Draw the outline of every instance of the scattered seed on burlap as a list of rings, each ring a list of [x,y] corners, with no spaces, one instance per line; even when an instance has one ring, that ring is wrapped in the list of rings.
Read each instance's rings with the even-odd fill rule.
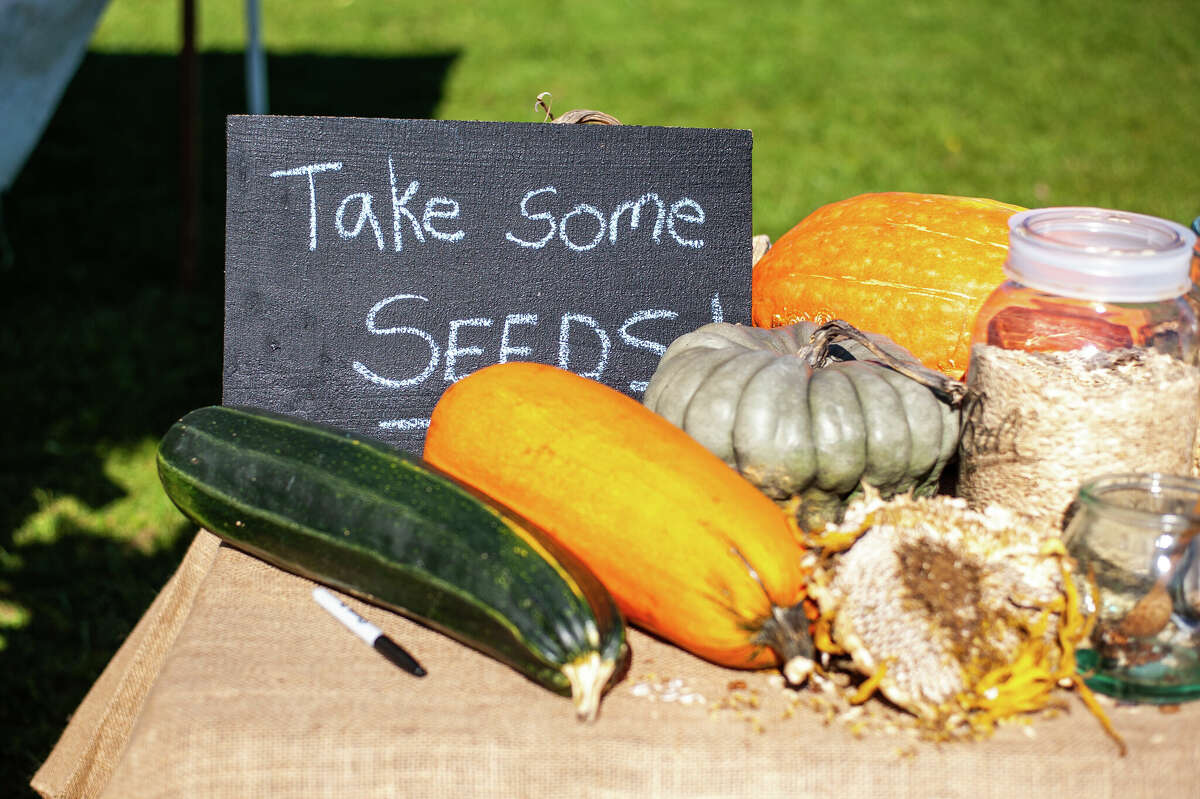
[[[1082,350],[1059,352],[1023,352],[980,343],[973,347],[967,383],[978,401],[964,426],[956,493],[978,509],[994,503],[1060,525],[1081,482],[1107,472],[1155,472],[1187,475],[1192,469],[1200,410],[1200,369],[1156,350],[1137,348],[1095,353]]]
[[[654,702],[677,703],[684,705],[703,705],[708,701],[704,695],[691,689],[682,678],[660,678],[657,674],[649,673],[631,682],[630,689],[632,695]]]

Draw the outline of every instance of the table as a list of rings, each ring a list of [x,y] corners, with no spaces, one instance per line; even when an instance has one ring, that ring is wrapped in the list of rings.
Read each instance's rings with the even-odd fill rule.
[[[354,600],[348,603],[415,654],[430,673],[418,679],[394,667],[339,625],[311,600],[311,583],[238,552],[201,531],[172,577],[81,705],[32,785],[45,797],[285,797],[548,796],[565,792],[582,796],[788,797],[1030,799],[1045,797],[1152,799],[1200,796],[1200,702],[1167,712],[1148,706],[1106,706],[1130,750],[1124,759],[1077,697],[1064,693],[1069,710],[1058,717],[1004,727],[988,740],[936,744],[883,728],[857,733],[851,720],[827,720],[810,695],[782,688],[777,674],[720,669],[650,636],[631,630],[632,660],[627,676],[607,694],[595,724],[577,723],[570,702],[529,682],[514,671],[405,618]]]

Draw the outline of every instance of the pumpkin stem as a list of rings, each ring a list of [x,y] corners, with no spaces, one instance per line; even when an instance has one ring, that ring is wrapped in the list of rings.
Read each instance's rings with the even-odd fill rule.
[[[829,347],[838,340],[850,339],[862,345],[889,367],[903,375],[925,386],[938,395],[947,399],[951,405],[959,405],[967,395],[966,384],[920,364],[908,363],[900,360],[884,350],[866,334],[844,320],[833,320],[817,328],[810,337],[808,360],[815,370],[824,367],[830,359]]]

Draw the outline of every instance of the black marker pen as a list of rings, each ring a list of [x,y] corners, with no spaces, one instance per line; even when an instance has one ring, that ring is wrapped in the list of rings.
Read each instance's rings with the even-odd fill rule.
[[[318,586],[313,589],[313,599],[345,626],[390,661],[409,673],[419,677],[424,676],[427,672],[409,653],[384,634],[380,629],[363,618],[323,587]]]

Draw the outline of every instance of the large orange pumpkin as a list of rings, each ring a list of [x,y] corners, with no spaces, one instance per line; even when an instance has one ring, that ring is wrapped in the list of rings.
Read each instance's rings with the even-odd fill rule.
[[[752,316],[756,327],[777,327],[804,321],[822,323],[838,317],[859,328],[884,335],[912,352],[923,364],[958,379],[967,369],[973,318],[990,292],[1005,279],[1002,269],[1008,246],[1008,217],[1023,208],[994,200],[933,194],[892,192],[859,195],[821,207],[790,230],[755,264],[752,281]]]

